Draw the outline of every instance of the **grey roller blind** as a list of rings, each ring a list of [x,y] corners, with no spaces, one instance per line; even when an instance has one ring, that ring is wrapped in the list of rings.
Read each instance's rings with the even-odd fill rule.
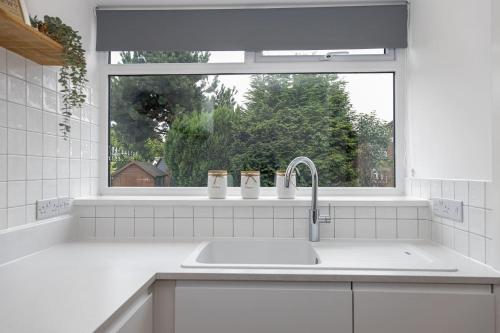
[[[170,51],[220,51],[243,50],[248,51],[271,50],[359,49],[380,48],[403,48],[407,46],[407,5],[395,5],[352,6],[295,8],[177,10],[131,10],[97,9],[97,51],[144,50],[153,51],[157,50]]]

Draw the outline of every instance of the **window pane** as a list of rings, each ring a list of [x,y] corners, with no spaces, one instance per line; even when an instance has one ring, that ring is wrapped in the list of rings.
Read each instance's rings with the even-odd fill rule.
[[[394,187],[394,136],[393,73],[319,74],[293,74],[178,75],[110,76],[110,186],[163,186],[196,187],[206,186],[208,169],[225,169],[229,171],[229,186],[239,186],[239,171],[244,170],[260,170],[262,187],[273,187],[275,170],[285,168],[293,158],[302,155],[310,157],[318,168],[320,186],[327,187]],[[302,169],[298,180],[299,186],[310,186],[310,173]]]
[[[193,52],[181,52],[145,51],[112,51],[110,54],[110,64],[124,64],[147,63],[243,63],[245,54],[244,51],[215,51]]]
[[[322,56],[334,52],[340,55],[376,55],[385,54],[385,49],[346,49],[342,50],[295,50],[273,51],[264,51],[261,53],[265,56]]]

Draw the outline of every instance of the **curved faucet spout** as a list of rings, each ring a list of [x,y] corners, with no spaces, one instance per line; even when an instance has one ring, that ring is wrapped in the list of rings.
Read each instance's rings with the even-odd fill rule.
[[[302,156],[294,159],[291,162],[288,166],[285,175],[285,186],[288,187],[290,186],[291,175],[298,165],[303,164],[307,165],[311,173],[312,179],[312,192],[311,207],[309,217],[309,241],[315,242],[320,240],[319,223],[330,223],[331,219],[330,216],[320,216],[318,208],[318,175],[317,170],[312,160],[306,157]]]

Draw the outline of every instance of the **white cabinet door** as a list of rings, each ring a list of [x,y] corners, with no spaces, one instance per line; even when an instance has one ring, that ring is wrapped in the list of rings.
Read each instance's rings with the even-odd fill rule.
[[[275,282],[216,282],[178,281],[175,290],[175,333],[334,333],[352,333],[352,295],[349,283],[297,283]]]
[[[421,333],[425,332],[434,333],[494,333],[495,317],[495,300],[489,285],[457,285],[407,284],[379,284],[353,283],[354,301],[354,333]]]
[[[141,293],[128,302],[127,304],[110,318],[107,321],[104,325],[95,331],[95,333],[153,333],[153,295],[146,293]]]

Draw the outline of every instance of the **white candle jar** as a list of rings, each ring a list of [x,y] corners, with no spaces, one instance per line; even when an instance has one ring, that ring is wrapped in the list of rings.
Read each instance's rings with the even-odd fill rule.
[[[289,187],[285,187],[285,172],[283,171],[277,171],[276,174],[276,178],[275,180],[277,195],[279,199],[291,199],[295,198],[296,186],[296,173],[294,172],[291,174]]]
[[[260,171],[241,171],[241,197],[244,199],[258,199],[260,192]]]
[[[208,191],[208,195],[210,199],[223,199],[226,197],[227,189],[227,170],[209,170],[208,173],[208,180],[207,185]]]

